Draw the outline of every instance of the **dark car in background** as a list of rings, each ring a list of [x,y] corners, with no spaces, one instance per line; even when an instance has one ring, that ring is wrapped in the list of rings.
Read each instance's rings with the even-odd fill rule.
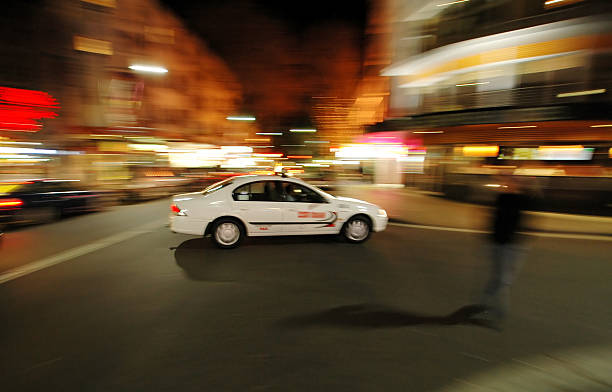
[[[0,182],[0,226],[11,224],[47,223],[73,213],[101,210],[105,205],[106,195],[102,192],[80,189],[78,181],[70,180],[37,179],[35,180]]]

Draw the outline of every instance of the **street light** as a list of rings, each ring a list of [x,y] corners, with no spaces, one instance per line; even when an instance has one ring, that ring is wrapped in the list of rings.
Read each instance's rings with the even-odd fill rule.
[[[140,65],[134,64],[136,65],[130,65],[128,68],[132,70],[141,72],[158,73],[167,73],[168,71],[166,68],[157,66],[152,66]]]
[[[314,133],[318,131],[315,129],[290,129],[290,132],[295,133]]]
[[[232,121],[254,121],[257,119],[253,116],[229,116],[225,119]]]

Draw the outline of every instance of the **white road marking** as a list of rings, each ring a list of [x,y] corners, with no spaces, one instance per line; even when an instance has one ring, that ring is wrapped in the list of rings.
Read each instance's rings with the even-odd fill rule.
[[[588,240],[605,241],[612,242],[612,236],[591,234],[558,233],[550,232],[535,232],[528,231],[524,232],[519,232],[520,234],[539,237],[554,238]],[[458,232],[480,234],[490,234],[490,232],[482,230],[458,228],[437,226],[420,225],[391,222],[387,225],[394,226],[403,227],[426,230],[432,230]]]
[[[164,218],[163,222],[158,220],[135,228],[76,247],[12,269],[0,274],[0,284],[2,284],[37,271],[56,265],[113,245],[130,239],[145,233],[150,232],[164,224],[166,220]]]

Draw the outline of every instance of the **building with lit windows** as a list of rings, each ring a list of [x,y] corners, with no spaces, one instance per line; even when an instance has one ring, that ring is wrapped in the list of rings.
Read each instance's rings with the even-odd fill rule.
[[[571,182],[581,188],[586,177],[595,189],[610,188],[611,169],[612,85],[612,3],[605,0],[426,0],[417,1],[389,0],[382,2],[388,10],[390,64],[381,70],[380,75],[389,79],[389,96],[385,119],[368,128],[368,132],[382,132],[413,144],[416,139],[427,151],[421,174],[405,176],[405,183],[443,191],[455,188],[454,193],[467,192],[476,177],[462,174],[482,174],[481,179],[498,172],[493,165],[513,167],[517,173],[582,179]]]
[[[236,78],[223,61],[217,56],[176,17],[156,0],[34,0],[5,7],[0,18],[4,30],[0,61],[0,86],[18,89],[24,92],[46,92],[57,101],[54,115],[37,122],[36,132],[23,132],[10,120],[0,127],[0,141],[41,143],[52,148],[78,150],[83,153],[60,159],[45,159],[46,174],[78,177],[95,181],[101,173],[110,178],[126,176],[111,174],[118,169],[125,170],[125,162],[159,164],[159,145],[173,139],[207,144],[238,143],[249,135],[251,124],[227,121],[225,117],[235,114],[241,104],[241,88]],[[142,159],[126,159],[140,154]]]

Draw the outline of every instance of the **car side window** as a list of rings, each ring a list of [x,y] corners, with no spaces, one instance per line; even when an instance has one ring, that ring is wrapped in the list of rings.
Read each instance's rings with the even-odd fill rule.
[[[324,203],[323,197],[314,191],[308,188],[298,184],[290,182],[285,182],[284,185],[285,201],[297,202],[310,203]]]
[[[250,184],[245,184],[235,189],[233,193],[233,199],[236,201],[249,201],[250,199]]]
[[[266,198],[265,183],[263,182],[255,182],[250,184],[250,200],[253,201],[269,201]]]
[[[282,201],[282,188],[279,186],[278,181],[258,181],[241,186],[234,190],[233,195],[233,199],[237,201]]]

